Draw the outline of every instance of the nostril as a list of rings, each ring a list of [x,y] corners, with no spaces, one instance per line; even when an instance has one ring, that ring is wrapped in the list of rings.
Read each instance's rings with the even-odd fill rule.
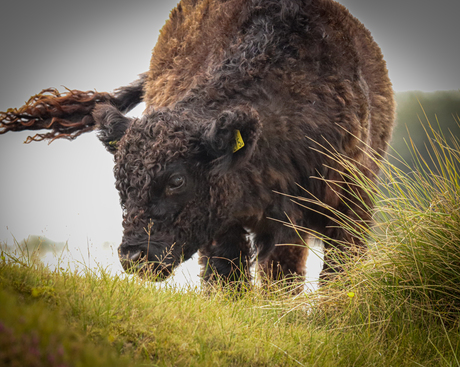
[[[131,253],[128,254],[128,259],[133,262],[139,261],[143,256],[143,252],[139,250],[140,251],[138,251]]]
[[[123,254],[123,256],[120,252],[119,257],[120,261],[123,268],[127,273],[131,273],[136,272],[140,269],[141,265],[142,260],[143,262],[144,252],[141,250],[134,250],[132,251],[128,251]]]

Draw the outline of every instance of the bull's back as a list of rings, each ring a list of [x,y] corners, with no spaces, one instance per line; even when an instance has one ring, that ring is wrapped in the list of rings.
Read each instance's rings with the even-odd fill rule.
[[[328,133],[331,141],[341,139],[345,129],[380,153],[384,152],[391,133],[394,116],[393,92],[381,51],[366,28],[341,5],[331,0],[280,0],[275,2],[266,0],[183,0],[172,12],[161,33],[152,55],[144,99],[148,108],[172,107],[198,90],[207,90],[205,99],[220,98],[236,99],[226,91],[238,90],[240,94],[237,98],[251,104],[261,115],[264,125],[264,135],[271,146],[276,145],[279,138],[285,139],[288,130],[289,138],[302,137],[308,134],[314,139],[314,128],[320,137]],[[344,147],[344,153],[351,155],[353,148],[357,153],[356,140],[347,138],[349,147]],[[304,120],[304,126],[285,127],[299,116]],[[212,92],[219,88],[225,91]],[[293,28],[290,34],[285,30]],[[271,13],[269,9],[278,9]]]
[[[171,107],[186,96],[190,90],[206,81],[212,71],[221,61],[226,50],[230,45],[240,27],[240,21],[243,17],[242,10],[249,2],[242,0],[219,1],[215,0],[182,0],[175,9],[171,11],[170,17],[160,32],[159,38],[153,50],[144,100],[148,107],[158,108],[163,107]]]

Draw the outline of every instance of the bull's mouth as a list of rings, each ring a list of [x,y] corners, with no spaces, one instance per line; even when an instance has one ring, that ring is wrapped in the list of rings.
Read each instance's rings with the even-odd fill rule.
[[[124,255],[120,255],[119,258],[122,266],[126,273],[130,274],[134,274],[146,279],[153,281],[160,281],[164,280],[170,276],[174,267],[174,260],[169,256],[165,258],[156,260],[148,260],[147,256],[141,251],[139,251],[132,254]]]

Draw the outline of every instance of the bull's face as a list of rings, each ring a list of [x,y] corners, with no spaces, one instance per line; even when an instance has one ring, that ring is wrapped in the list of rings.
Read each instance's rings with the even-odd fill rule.
[[[193,121],[184,112],[160,111],[132,120],[125,117],[112,106],[102,104],[94,113],[100,131],[99,138],[115,156],[114,172],[123,210],[123,239],[118,251],[122,266],[128,272],[135,272],[141,275],[153,274],[156,279],[162,279],[170,275],[174,267],[194,254],[201,246],[209,244],[213,239],[216,215],[212,188],[235,164],[239,164],[251,155],[260,130],[260,123],[252,111],[225,112],[213,120],[197,119]],[[236,138],[244,141],[244,148],[236,149]],[[240,135],[235,138],[236,129]]]
[[[200,245],[191,233],[187,233],[186,219],[193,216],[193,211],[198,207],[197,200],[199,196],[206,201],[204,193],[197,188],[197,178],[187,160],[180,160],[162,165],[158,170],[149,170],[144,166],[148,166],[147,162],[140,160],[133,160],[134,155],[116,154],[115,174],[123,211],[123,223],[124,231],[123,240],[119,248],[119,256],[123,267],[127,272],[153,273],[161,279],[168,276],[175,265],[183,259],[190,258]],[[205,241],[205,233],[201,232],[201,236]],[[205,217],[200,219],[206,221]]]

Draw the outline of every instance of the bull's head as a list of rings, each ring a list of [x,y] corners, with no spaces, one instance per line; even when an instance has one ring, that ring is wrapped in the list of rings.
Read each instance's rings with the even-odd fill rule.
[[[260,132],[260,124],[257,114],[249,108],[233,108],[211,117],[196,115],[185,109],[180,111],[162,110],[147,114],[138,119],[129,119],[108,103],[96,106],[93,115],[99,130],[99,137],[109,152],[114,153],[115,165],[114,172],[123,210],[123,239],[119,249],[120,260],[126,272],[137,271],[141,274],[154,274],[161,279],[171,274],[172,269],[182,261],[188,259],[202,246],[210,245],[217,234],[216,230],[227,220],[231,220],[232,202],[237,201],[241,191],[237,179],[230,182],[227,176],[252,155]]]

